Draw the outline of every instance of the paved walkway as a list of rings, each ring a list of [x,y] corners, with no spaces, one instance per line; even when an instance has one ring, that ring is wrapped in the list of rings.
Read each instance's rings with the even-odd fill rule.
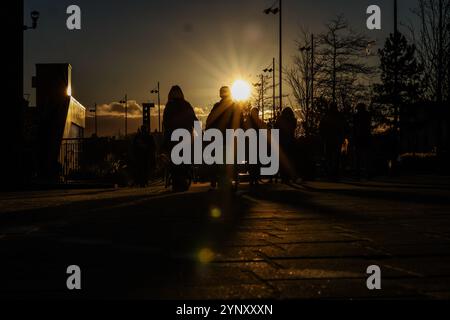
[[[427,298],[450,299],[450,178],[421,176],[359,183],[349,181],[340,183],[314,182],[291,186],[267,185],[251,192],[246,186],[236,195],[209,192],[206,185],[195,185],[189,193],[176,195],[168,193],[159,184],[146,189],[64,191],[0,194],[0,297],[129,298],[162,299],[215,299],[270,298],[283,299],[312,298]],[[76,293],[66,290],[66,267],[75,264],[82,268],[83,289]],[[376,264],[382,268],[382,291],[368,291],[366,284],[366,268]]]

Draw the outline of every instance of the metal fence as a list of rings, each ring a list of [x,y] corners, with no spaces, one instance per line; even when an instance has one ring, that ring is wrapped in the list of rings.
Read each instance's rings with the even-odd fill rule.
[[[84,139],[63,139],[61,144],[59,162],[61,171],[60,175],[65,181],[71,177],[81,173],[82,167],[81,163],[84,149]]]

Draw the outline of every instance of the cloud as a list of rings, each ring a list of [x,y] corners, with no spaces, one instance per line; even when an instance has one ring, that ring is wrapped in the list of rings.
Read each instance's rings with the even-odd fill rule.
[[[99,136],[117,136],[124,133],[124,120],[125,106],[116,101],[109,104],[102,104],[97,106],[97,116],[99,117],[98,124]],[[135,101],[128,101],[128,133],[130,134],[135,133],[142,124],[142,106]],[[209,114],[209,108],[205,107],[194,107],[194,110],[199,120],[205,123],[206,120]],[[86,130],[86,136],[92,135],[94,131],[94,114],[89,112],[87,117]],[[153,132],[158,126],[158,107],[151,109],[151,127]],[[161,105],[161,119],[163,116],[165,106]]]
[[[113,103],[98,105],[97,108],[97,115],[100,117],[109,117],[113,118],[118,117],[123,117],[125,113],[125,105],[118,102],[111,102]],[[132,100],[127,102],[128,116],[130,118],[138,118],[142,117],[142,106],[135,101]]]
[[[109,104],[102,104],[97,106],[97,116],[101,117],[116,118],[123,118],[125,113],[125,105],[118,102],[113,102]],[[141,105],[132,99],[131,101],[128,101],[128,118],[141,118],[142,116],[143,109]],[[209,113],[209,109],[206,107],[194,107],[194,111],[198,118],[202,118],[207,117]],[[151,117],[158,116],[158,108],[157,106],[151,110]],[[161,105],[161,116],[163,115],[165,107],[164,105]],[[93,114],[89,113],[87,117],[93,117]]]

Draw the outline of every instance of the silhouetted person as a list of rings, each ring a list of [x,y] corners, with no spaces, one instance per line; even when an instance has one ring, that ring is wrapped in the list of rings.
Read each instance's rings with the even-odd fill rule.
[[[182,90],[179,86],[173,86],[168,95],[168,101],[165,108],[163,116],[164,145],[164,147],[169,153],[177,142],[171,142],[171,138],[174,131],[178,129],[185,129],[193,133],[194,122],[198,121],[193,108],[190,103],[186,101]]]
[[[296,175],[295,164],[295,152],[296,138],[297,120],[295,114],[291,108],[285,108],[278,117],[275,127],[279,129],[280,135],[280,175],[283,182],[287,183],[294,179]]]
[[[178,129],[185,129],[192,133],[194,128],[195,122],[198,121],[193,108],[190,103],[186,101],[182,90],[179,86],[173,86],[170,91],[168,97],[168,101],[165,108],[163,118],[164,144],[163,149],[171,156],[172,148],[179,142],[172,142],[171,139],[173,132]],[[172,164],[170,169],[172,180],[173,190],[177,192],[180,191],[187,191],[191,183],[187,182],[191,179],[190,166],[184,165],[176,165]]]
[[[224,138],[227,129],[231,129],[235,130],[243,127],[243,116],[242,111],[239,106],[233,101],[230,88],[228,87],[222,87],[220,90],[220,95],[221,101],[215,104],[206,122],[206,129],[217,129],[222,132]],[[216,165],[211,167],[211,186],[214,190],[219,182],[220,185],[226,185],[230,183],[229,179],[231,168],[227,169],[227,165]],[[226,147],[224,144],[224,164],[226,157]]]
[[[341,148],[344,141],[345,125],[345,120],[343,116],[339,111],[336,103],[331,103],[328,111],[320,123],[320,132],[323,140],[326,163],[326,169],[328,177],[334,179],[338,178],[339,174]]]
[[[366,104],[360,103],[357,107],[357,112],[354,116],[353,123],[353,139],[355,150],[355,166],[357,176],[360,177],[364,172],[367,177],[371,176],[370,175],[370,151],[372,139],[371,129],[372,123],[371,115],[367,110]]]
[[[210,114],[207,119],[206,129],[218,129],[225,135],[227,129],[233,129],[235,130],[241,128],[243,123],[243,118],[242,111],[237,104],[233,101],[230,88],[228,87],[222,87],[220,90],[220,95],[221,101],[215,104]]]
[[[255,129],[257,133],[261,129],[268,129],[264,122],[259,116],[260,110],[256,107],[251,109],[250,113],[247,118],[245,124],[245,130]],[[251,186],[259,184],[261,164],[250,164],[249,162],[248,169],[249,167],[250,183]],[[259,150],[259,135],[257,135],[258,139],[257,144],[257,150]],[[248,153],[250,149],[247,141],[247,147],[246,149]],[[247,159],[250,160],[250,156],[251,155],[247,154]]]

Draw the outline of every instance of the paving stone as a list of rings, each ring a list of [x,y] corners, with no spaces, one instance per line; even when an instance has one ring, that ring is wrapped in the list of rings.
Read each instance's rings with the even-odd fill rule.
[[[399,297],[405,298],[415,298],[424,297],[424,295],[419,293],[414,289],[409,289],[400,285],[395,281],[388,282],[384,280],[382,290],[375,290],[371,291],[367,287],[365,279],[339,279],[327,280],[319,279],[317,280],[303,280],[281,281],[271,281],[270,284],[274,286],[281,294],[280,299],[308,299],[312,297],[316,299],[383,299]]]
[[[230,300],[263,299],[268,299],[275,298],[276,295],[271,287],[266,285],[227,285],[225,286],[220,285],[216,286],[211,286],[203,287],[199,286],[191,287],[186,287],[166,288],[159,292],[157,296],[148,295],[149,298],[159,299],[204,300]],[[142,297],[142,294],[138,295]]]
[[[448,299],[450,295],[450,185],[445,178],[404,177],[363,183],[345,182],[341,183],[309,182],[302,186],[271,185],[261,192],[251,192],[244,185],[238,195],[229,200],[230,208],[220,220],[211,218],[209,202],[214,203],[216,197],[208,192],[208,185],[195,185],[189,193],[175,195],[167,193],[161,185],[145,189],[129,189],[76,191],[53,191],[0,195],[0,210],[3,222],[0,226],[0,271],[6,270],[0,297],[19,296],[61,297],[54,274],[66,274],[63,266],[76,260],[84,265],[91,290],[86,290],[86,297],[101,297],[159,299],[309,299],[313,298],[330,299]],[[382,291],[367,290],[367,268],[370,264],[380,266],[382,273]],[[122,288],[102,288],[112,278],[120,282]],[[37,278],[33,289],[26,290],[27,282]]]
[[[313,244],[293,244],[281,245],[286,250],[279,255],[269,255],[271,259],[296,258],[300,259],[311,258],[324,258],[328,257],[339,258],[353,258],[364,257],[369,258],[373,256],[379,256],[384,254],[372,249],[354,245],[353,243],[315,243]]]
[[[407,258],[403,258],[393,257],[395,258],[385,261],[383,261],[382,264],[388,266],[399,269],[406,270],[413,273],[419,274],[426,278],[428,277],[433,278],[430,282],[435,282],[435,277],[450,276],[450,258],[446,257],[423,257]]]
[[[276,263],[282,268],[260,268],[254,272],[261,278],[267,281],[274,280],[296,280],[319,279],[367,279],[366,271],[369,266],[374,265],[378,265],[382,267],[382,275],[383,279],[420,277],[417,275],[413,275],[405,271],[388,268],[384,268],[382,263],[376,260],[358,259],[309,259],[295,260],[276,260]]]

